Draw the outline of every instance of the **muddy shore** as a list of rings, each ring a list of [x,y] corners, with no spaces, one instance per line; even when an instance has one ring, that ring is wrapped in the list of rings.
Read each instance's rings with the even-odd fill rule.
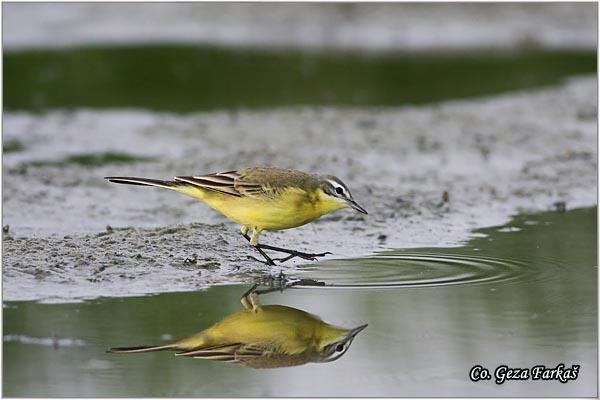
[[[597,6],[591,3],[585,4],[493,4],[460,3],[448,4],[339,3],[335,4],[245,4],[203,3],[149,4],[141,8],[132,4],[78,4],[8,3],[4,9],[5,23],[4,48],[10,50],[28,48],[66,47],[87,44],[114,44],[183,42],[192,44],[207,43],[223,46],[242,47],[296,47],[310,50],[324,48],[369,51],[410,51],[453,50],[471,48],[486,48],[507,49],[523,46],[540,46],[548,48],[596,48]]]
[[[331,258],[358,257],[393,248],[459,245],[476,228],[502,224],[514,213],[596,205],[596,78],[583,76],[546,89],[416,107],[388,108],[291,108],[262,111],[218,112],[187,114],[155,113],[141,110],[75,111],[52,111],[40,114],[5,112],[3,141],[19,140],[23,148],[3,155],[3,223],[10,226],[3,236],[3,300],[72,301],[100,296],[117,296],[196,289],[215,284],[245,282],[270,271],[268,267],[245,259],[252,253],[234,225],[205,206],[180,195],[158,189],[110,185],[101,178],[108,175],[135,175],[159,178],[240,168],[251,165],[274,165],[337,175],[347,183],[357,200],[370,212],[366,217],[345,209],[302,228],[263,235],[266,243],[312,251],[333,251]],[[73,154],[110,154],[118,152],[132,156],[125,162],[102,162],[92,165],[73,160]],[[298,262],[275,268],[293,274]]]

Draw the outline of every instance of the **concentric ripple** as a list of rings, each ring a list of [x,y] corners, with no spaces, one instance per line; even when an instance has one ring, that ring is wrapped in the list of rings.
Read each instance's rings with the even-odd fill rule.
[[[427,252],[395,252],[364,259],[342,260],[330,262],[308,267],[302,277],[307,277],[324,282],[326,287],[343,288],[386,288],[409,287],[424,287],[477,284],[514,280],[531,272],[526,262],[509,259],[481,256],[470,254],[455,254]],[[308,285],[300,287],[311,287]]]

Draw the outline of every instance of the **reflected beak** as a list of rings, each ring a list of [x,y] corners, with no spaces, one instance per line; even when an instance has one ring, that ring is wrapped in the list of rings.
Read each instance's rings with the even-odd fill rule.
[[[368,214],[368,212],[361,206],[353,200],[346,200],[347,204],[354,209],[364,214]]]
[[[354,337],[360,332],[365,329],[368,325],[369,324],[365,324],[350,330],[350,331],[347,335],[348,338],[352,338]]]

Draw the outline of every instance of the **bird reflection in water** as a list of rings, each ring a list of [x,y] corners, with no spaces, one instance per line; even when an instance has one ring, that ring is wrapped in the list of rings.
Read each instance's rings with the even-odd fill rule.
[[[347,329],[334,326],[323,321],[318,317],[301,310],[281,305],[260,305],[258,298],[259,292],[255,285],[242,296],[241,301],[245,309],[232,314],[210,327],[194,335],[170,344],[155,346],[120,347],[109,349],[110,353],[141,353],[168,350],[175,351],[176,356],[189,357],[233,363],[240,363],[253,368],[276,368],[300,365],[312,362],[322,363],[335,361],[345,354],[359,332],[366,328],[367,324],[351,329]]]

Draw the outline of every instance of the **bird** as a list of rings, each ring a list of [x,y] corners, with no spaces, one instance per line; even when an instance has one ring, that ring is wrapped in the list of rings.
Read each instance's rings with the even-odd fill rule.
[[[104,177],[110,182],[124,184],[152,186],[173,190],[205,203],[231,220],[241,225],[241,233],[249,242],[265,259],[266,264],[275,265],[274,260],[283,262],[295,257],[312,260],[332,253],[306,253],[274,246],[259,244],[259,236],[264,231],[276,231],[294,228],[311,222],[326,214],[348,207],[364,214],[369,213],[354,200],[347,186],[338,178],[332,175],[323,175],[307,173],[296,170],[273,167],[249,167],[244,169],[194,176],[177,176],[172,180],[166,180],[119,176]],[[263,249],[287,253],[288,257],[273,259],[266,254]],[[247,235],[251,229],[252,237]]]
[[[318,317],[302,310],[282,305],[260,305],[257,294],[253,291],[256,285],[242,296],[243,310],[233,313],[206,329],[192,336],[165,345],[151,346],[115,347],[108,350],[109,353],[143,353],[169,350],[174,351],[176,356],[180,356],[242,364],[252,368],[274,368],[287,367],[305,364],[310,362],[323,363],[335,361],[346,353],[357,334],[366,328],[368,323],[352,329],[340,328],[325,322]]]

